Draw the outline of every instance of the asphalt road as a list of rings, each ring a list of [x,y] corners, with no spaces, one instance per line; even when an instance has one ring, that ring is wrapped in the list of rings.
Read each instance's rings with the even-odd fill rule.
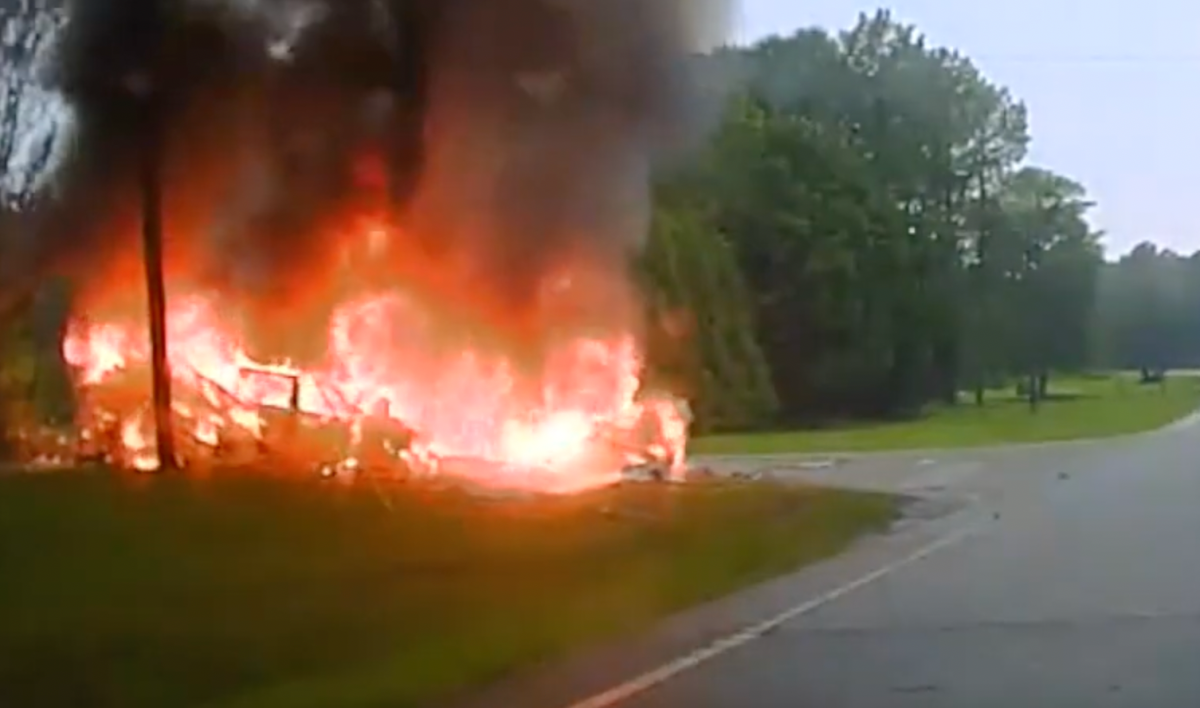
[[[743,708],[963,706],[974,708],[997,707],[1200,706],[1200,422],[1194,419],[1155,434],[1101,443],[939,454],[930,453],[831,460],[710,460],[713,467],[754,467],[777,476],[906,492],[926,499],[894,534],[865,544],[841,558],[674,620],[645,640],[601,650],[511,684],[475,705],[541,708]],[[778,623],[722,646],[721,639],[773,616]]]
[[[939,473],[937,464],[902,476],[901,482],[969,492],[1001,514],[965,539],[780,627],[778,631],[729,652],[626,703],[631,708],[777,707],[1009,706],[1200,706],[1200,426],[1189,425],[1137,439],[1069,448],[993,453],[993,464],[964,456]]]

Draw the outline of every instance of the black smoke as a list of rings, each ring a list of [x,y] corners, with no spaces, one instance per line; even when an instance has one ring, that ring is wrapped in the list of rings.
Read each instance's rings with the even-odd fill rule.
[[[515,310],[528,306],[549,269],[568,256],[621,267],[646,230],[649,167],[665,150],[680,146],[696,132],[696,94],[687,67],[697,41],[723,19],[721,3],[705,0],[71,0],[51,79],[75,109],[75,135],[52,188],[34,209],[22,237],[4,239],[0,283],[33,282],[53,271],[84,277],[91,262],[137,238],[138,185],[147,146],[159,135],[170,247],[206,262],[206,277],[254,302],[289,303],[314,271],[333,260],[329,225],[363,196],[360,167],[365,154],[384,164],[386,200],[430,257],[469,264],[475,286]]]

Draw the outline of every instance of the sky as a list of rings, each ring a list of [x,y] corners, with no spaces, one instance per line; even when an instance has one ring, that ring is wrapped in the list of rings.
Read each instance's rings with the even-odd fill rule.
[[[741,0],[737,33],[739,42],[774,34],[789,34],[802,27],[848,28],[860,13],[888,7],[898,21],[914,24],[935,44],[960,49],[993,81],[1007,87],[1029,107],[1032,142],[1028,161],[1060,172],[1084,184],[1097,206],[1092,213],[1093,226],[1105,232],[1105,246],[1111,258],[1146,240],[1187,254],[1200,249],[1200,218],[1194,217],[1200,198],[1200,2],[1193,0],[918,0]]]

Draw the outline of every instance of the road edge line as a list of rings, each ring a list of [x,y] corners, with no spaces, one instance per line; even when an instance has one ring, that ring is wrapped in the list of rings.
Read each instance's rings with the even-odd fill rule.
[[[777,614],[770,618],[718,639],[703,647],[592,696],[570,704],[565,708],[610,708],[658,686],[685,672],[766,635],[790,621],[850,594],[885,577],[894,572],[962,542],[982,529],[982,523],[972,523],[948,533],[905,556]]]

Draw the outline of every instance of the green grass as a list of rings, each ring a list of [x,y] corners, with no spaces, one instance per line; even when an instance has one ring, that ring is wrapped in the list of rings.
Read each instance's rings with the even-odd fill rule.
[[[1044,401],[1038,413],[1031,413],[1026,402],[1017,398],[1012,390],[990,391],[982,409],[966,398],[959,406],[934,408],[923,417],[911,421],[871,424],[786,432],[720,435],[695,439],[690,447],[691,454],[753,454],[799,452],[842,452],[948,448],[1106,437],[1155,429],[1180,418],[1200,407],[1200,377],[1178,377],[1167,381],[1165,388],[1138,385],[1137,380],[1125,375],[1052,379],[1050,391],[1056,400]]]
[[[178,479],[122,480],[106,473],[77,473],[0,478],[0,706],[276,708],[422,705],[589,642],[637,630],[658,617],[837,552],[861,533],[884,526],[895,513],[892,499],[834,491],[731,484],[627,487],[569,499],[483,502],[443,492],[391,491],[387,507],[370,487],[344,488],[331,483],[222,478],[205,482]]]

